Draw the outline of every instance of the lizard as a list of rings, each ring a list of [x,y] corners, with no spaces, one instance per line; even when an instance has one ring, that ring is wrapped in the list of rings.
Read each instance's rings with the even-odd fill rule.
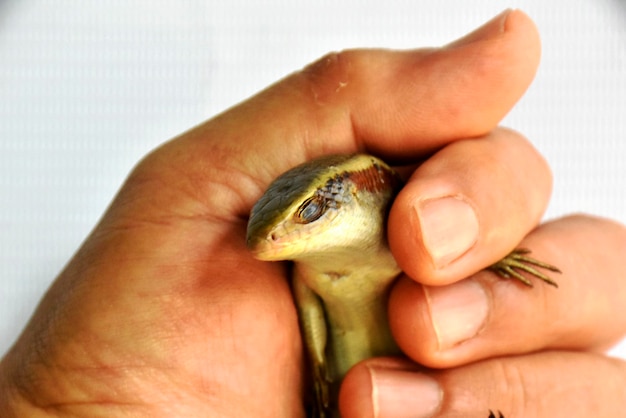
[[[293,260],[292,289],[311,376],[313,403],[311,418],[339,418],[337,398],[341,379],[353,365],[367,358],[401,354],[391,334],[387,318],[387,297],[391,284],[401,271],[390,251],[386,237],[386,220],[391,203],[403,184],[397,172],[379,158],[364,154],[326,156],[306,162],[289,170],[274,180],[253,207],[249,218],[246,237],[247,245],[255,258],[268,261]],[[527,249],[516,249],[489,268],[501,277],[516,279],[531,287],[531,281],[519,272],[524,271],[556,287],[556,282],[535,267],[560,272],[556,267],[529,257]]]

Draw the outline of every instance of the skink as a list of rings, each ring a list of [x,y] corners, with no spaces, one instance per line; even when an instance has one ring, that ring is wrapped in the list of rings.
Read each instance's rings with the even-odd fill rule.
[[[371,155],[355,154],[322,157],[293,168],[276,179],[253,207],[247,228],[247,244],[255,257],[262,260],[293,260],[293,292],[311,371],[314,402],[311,416],[316,418],[339,417],[337,395],[341,379],[353,365],[369,357],[395,355],[401,353],[392,337],[387,320],[387,297],[390,286],[400,271],[388,247],[386,236],[386,219],[389,208],[402,183],[397,173],[381,160]],[[530,280],[518,271],[523,270],[553,286],[557,284],[533,265],[557,272],[558,268],[528,257],[526,250],[516,250],[490,268],[503,278],[513,277],[530,286]]]

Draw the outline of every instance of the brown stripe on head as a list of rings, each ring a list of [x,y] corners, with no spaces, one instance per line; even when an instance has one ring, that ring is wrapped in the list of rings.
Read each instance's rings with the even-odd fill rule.
[[[373,164],[368,168],[347,173],[347,177],[352,181],[359,190],[363,190],[374,193],[375,192],[379,192],[390,191],[394,193],[401,187],[401,181],[397,173],[388,167],[373,162]]]

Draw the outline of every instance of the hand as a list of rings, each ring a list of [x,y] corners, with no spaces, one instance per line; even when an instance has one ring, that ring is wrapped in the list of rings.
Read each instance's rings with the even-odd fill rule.
[[[626,241],[625,229],[608,221],[586,217],[565,218],[534,230],[549,194],[549,174],[545,162],[519,134],[495,127],[528,86],[539,62],[539,39],[532,22],[518,11],[503,15],[469,36],[442,49],[404,52],[362,50],[332,54],[152,152],[136,167],[105,215],[47,293],[21,337],[0,364],[0,409],[6,416],[285,417],[302,417],[303,359],[297,320],[284,265],[253,260],[244,246],[248,210],[274,177],[296,164],[323,154],[366,151],[399,163],[416,162],[442,149],[416,171],[394,206],[390,220],[390,243],[407,275],[398,282],[390,300],[390,317],[396,338],[410,359],[447,370],[414,372],[416,364],[394,359],[375,359],[357,366],[347,377],[340,396],[345,417],[372,416],[373,404],[382,412],[393,410],[414,416],[427,408],[403,398],[396,404],[389,395],[415,399],[437,393],[439,416],[488,416],[488,409],[501,409],[508,416],[611,416],[623,410],[625,365],[597,354],[624,334],[626,289],[620,285],[620,260]],[[482,272],[470,280],[458,281],[499,258],[529,233],[522,245],[565,270],[558,291],[539,283],[531,290]],[[469,203],[478,215],[477,237],[462,255],[441,247],[446,219],[429,224],[427,200],[452,193]],[[486,310],[478,336],[458,327],[458,317],[472,311]],[[462,312],[446,309],[446,301],[462,304]]]

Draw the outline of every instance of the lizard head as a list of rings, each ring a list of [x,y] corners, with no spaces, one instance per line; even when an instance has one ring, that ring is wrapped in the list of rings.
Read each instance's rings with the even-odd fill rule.
[[[263,260],[298,260],[306,258],[327,257],[337,254],[374,251],[385,241],[384,221],[391,201],[400,185],[399,176],[386,164],[373,156],[358,154],[354,155],[337,155],[320,158],[295,167],[277,178],[253,207],[247,229],[247,244],[256,258]]]

